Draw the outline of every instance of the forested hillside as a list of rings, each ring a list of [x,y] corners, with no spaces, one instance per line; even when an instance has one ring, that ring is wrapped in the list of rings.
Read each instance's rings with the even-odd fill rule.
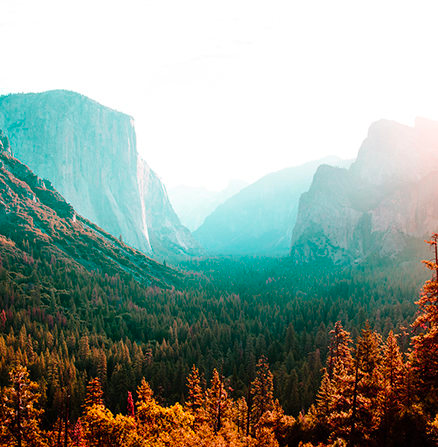
[[[37,381],[44,411],[41,428],[58,430],[57,417],[64,411],[67,397],[71,424],[81,415],[88,382],[95,377],[99,378],[108,410],[126,415],[126,402],[129,391],[138,403],[138,415],[145,398],[136,392],[144,376],[154,392],[153,413],[164,425],[162,418],[178,430],[193,429],[193,413],[183,413],[181,407],[164,407],[189,400],[190,393],[186,387],[186,379],[194,364],[208,383],[220,380],[228,396],[236,402],[226,401],[229,408],[248,404],[252,391],[250,385],[257,377],[257,361],[264,355],[273,374],[274,395],[285,412],[302,422],[286,418],[291,441],[276,435],[281,445],[296,445],[299,439],[313,439],[314,434],[298,435],[310,422],[302,416],[314,402],[322,377],[322,367],[330,356],[330,333],[339,319],[356,340],[369,319],[370,327],[386,339],[391,330],[399,334],[398,342],[402,352],[407,353],[416,307],[414,303],[425,275],[421,266],[392,264],[336,270],[327,266],[299,269],[282,259],[212,259],[185,264],[188,275],[181,290],[142,286],[138,282],[96,272],[90,273],[48,261],[24,243],[21,258],[3,253],[1,270],[0,371],[2,386],[8,386],[11,367],[19,364],[28,367],[31,380]],[[83,425],[97,423],[104,416],[107,432],[114,429],[107,409],[94,415],[94,423],[81,418]],[[238,416],[223,416],[234,428],[225,424],[238,438]],[[158,425],[154,429],[158,438],[169,432],[169,427]],[[123,443],[104,443],[95,445],[144,445]],[[198,445],[188,442],[181,433],[181,445]],[[12,244],[8,238],[2,238],[2,246]],[[255,425],[251,425],[253,438],[257,438]],[[204,445],[240,445],[237,441],[232,443]],[[131,419],[123,419],[130,429]],[[215,432],[210,413],[210,428]],[[204,390],[204,378],[199,385]],[[151,416],[146,411],[145,422]]]
[[[433,445],[436,428],[436,329],[436,281],[426,284],[415,326],[416,298],[427,275],[418,261],[377,260],[342,268],[328,263],[298,266],[290,258],[211,258],[190,260],[174,269],[156,262],[79,216],[49,182],[41,180],[5,150],[1,153],[0,182],[0,437],[1,445],[21,446],[68,445],[84,446],[243,445],[261,446],[296,445],[301,442],[361,445]],[[424,336],[412,332],[415,328],[425,332]],[[438,269],[435,262],[427,264],[433,270]]]

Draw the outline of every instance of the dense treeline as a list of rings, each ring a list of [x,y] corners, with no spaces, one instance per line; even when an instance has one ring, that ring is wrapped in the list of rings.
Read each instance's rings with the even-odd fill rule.
[[[311,406],[320,384],[322,366],[329,353],[329,333],[339,319],[355,340],[367,319],[373,329],[386,337],[391,330],[402,333],[398,339],[403,353],[408,349],[410,334],[409,327],[415,312],[413,301],[424,278],[422,271],[411,263],[401,265],[383,264],[342,269],[331,266],[306,268],[294,266],[286,259],[213,259],[194,261],[182,266],[189,274],[182,290],[145,287],[133,280],[110,275],[102,271],[90,272],[57,258],[25,241],[15,241],[22,254],[17,256],[17,250],[6,250],[9,241],[3,238],[0,272],[0,380],[3,387],[8,384],[11,365],[26,364],[32,380],[37,381],[45,410],[41,428],[50,429],[64,407],[68,394],[71,419],[79,417],[89,379],[99,377],[108,409],[116,413],[125,412],[127,392],[134,392],[144,376],[154,391],[157,405],[168,405],[186,399],[185,379],[195,363],[208,382],[216,368],[232,390],[233,399],[247,398],[256,373],[257,359],[266,355],[274,375],[275,395],[286,414],[297,416]]]
[[[197,368],[193,366],[186,382],[187,390],[184,406],[178,403],[166,407],[157,402],[150,386],[143,378],[135,394],[135,402],[131,392],[126,392],[126,410],[115,416],[105,405],[101,382],[97,377],[89,382],[80,417],[76,419],[74,427],[70,427],[70,395],[66,393],[56,421],[49,430],[42,430],[40,416],[38,385],[29,379],[27,369],[17,365],[10,373],[10,385],[2,388],[0,407],[0,442],[6,446],[25,445],[39,447],[67,445],[104,447],[165,446],[250,446],[254,447],[303,446],[434,446],[438,439],[438,261],[426,263],[435,273],[433,279],[425,283],[418,305],[419,312],[411,328],[420,330],[412,337],[408,354],[403,354],[392,330],[384,341],[380,333],[372,330],[367,322],[361,331],[353,350],[351,336],[338,321],[330,332],[328,355],[316,401],[306,414],[301,413],[296,419],[286,415],[278,401],[274,399],[273,377],[265,357],[260,358],[246,397],[233,398],[229,382],[215,369],[208,386]],[[438,234],[430,244],[437,246]]]

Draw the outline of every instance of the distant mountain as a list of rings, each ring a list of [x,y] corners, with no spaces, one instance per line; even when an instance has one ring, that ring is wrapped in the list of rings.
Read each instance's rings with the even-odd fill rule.
[[[206,217],[210,214],[222,203],[245,187],[247,183],[239,180],[235,180],[230,182],[226,188],[220,191],[211,191],[201,187],[179,186],[169,189],[169,197],[173,207],[181,221],[189,230],[194,231],[202,224]]]
[[[56,191],[48,180],[44,180],[37,176],[25,165],[9,154],[3,146],[0,150],[0,258],[5,263],[8,258],[13,259],[15,264],[37,262],[33,257],[49,260],[52,264],[57,263],[59,268],[92,273],[96,272],[113,276],[133,278],[143,284],[165,287],[176,284],[180,281],[180,274],[151,259],[141,252],[132,248],[106,232],[90,221],[78,215],[72,206]],[[35,269],[42,267],[35,265]]]
[[[398,254],[416,246],[423,246],[422,240],[438,230],[438,123],[418,118],[414,127],[405,126],[392,121],[382,120],[372,125],[355,161],[349,169],[321,166],[316,173],[309,191],[301,197],[296,225],[293,232],[291,254],[298,263],[325,258],[337,263],[346,263],[363,260],[369,256],[385,257]]]
[[[212,214],[207,217],[199,229],[194,232],[194,236],[207,251],[214,254],[253,254],[276,255],[287,254],[290,248],[290,241],[292,232],[296,219],[300,195],[309,188],[314,174],[319,165],[323,163],[329,163],[342,166],[349,162],[343,161],[335,157],[330,157],[272,173],[243,189],[218,207]]]
[[[197,254],[198,246],[191,234],[179,221],[169,202],[165,188],[158,177],[140,157],[137,151],[133,119],[129,116],[113,110],[74,92],[57,90],[35,94],[15,94],[0,97],[0,125],[14,149],[14,155],[26,164],[40,176],[51,180],[58,191],[76,208],[79,213],[97,224],[116,237],[121,236],[124,241],[146,253],[164,256],[171,254]]]

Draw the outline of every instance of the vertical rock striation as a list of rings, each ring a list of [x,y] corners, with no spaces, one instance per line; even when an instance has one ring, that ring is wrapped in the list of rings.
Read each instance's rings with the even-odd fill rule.
[[[0,97],[0,125],[11,142],[16,157],[26,164],[41,177],[50,179],[55,187],[75,208],[82,215],[91,220],[116,237],[121,236],[124,241],[145,252],[161,255],[174,254],[191,254],[197,251],[197,245],[186,228],[181,225],[170,204],[164,187],[159,179],[137,152],[134,124],[131,117],[101,105],[77,93],[59,90],[35,94],[14,94]]]

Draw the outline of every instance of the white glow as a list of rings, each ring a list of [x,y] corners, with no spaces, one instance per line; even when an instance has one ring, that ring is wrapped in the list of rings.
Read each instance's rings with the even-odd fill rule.
[[[104,104],[134,116],[139,140],[139,150],[168,186],[182,184],[221,188],[231,177],[251,181],[269,172],[330,154],[349,158],[355,155],[370,123],[383,117],[411,124],[416,114],[438,119],[438,62],[436,55],[438,8],[435,1],[359,1],[225,0],[126,0],[122,1],[3,0],[0,4],[0,34],[2,65],[0,73],[0,94],[61,88],[78,91]]]

